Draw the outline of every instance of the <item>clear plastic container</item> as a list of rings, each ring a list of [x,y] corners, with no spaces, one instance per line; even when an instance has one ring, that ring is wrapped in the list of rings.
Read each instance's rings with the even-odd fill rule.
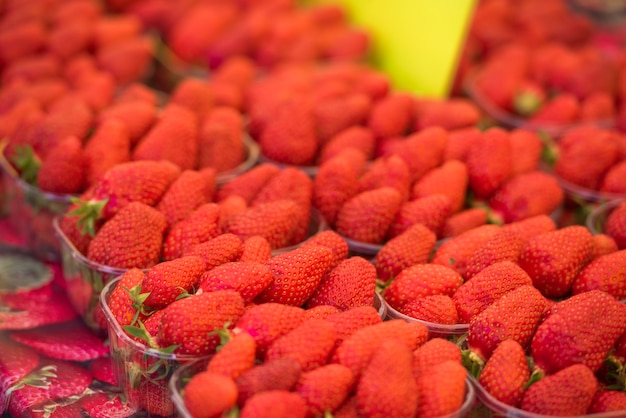
[[[475,390],[477,400],[488,409],[487,415],[480,415],[486,418],[491,417],[522,418],[622,418],[626,417],[626,410],[616,411],[575,416],[552,416],[525,411],[506,404],[500,401],[494,397],[486,390],[482,386],[475,378],[469,376],[471,383]]]
[[[616,199],[607,201],[595,207],[589,214],[586,219],[586,226],[594,235],[604,233],[604,225],[607,219],[611,212],[626,200],[626,197],[621,199]]]
[[[3,201],[8,221],[24,246],[41,260],[54,262],[60,260],[61,255],[60,246],[53,227],[53,219],[58,215],[65,212],[71,203],[70,199],[71,195],[63,194],[57,194],[45,192],[21,179],[18,174],[4,156],[3,147],[0,147],[0,169],[2,173],[0,179],[3,183]]]
[[[596,190],[585,188],[570,182],[562,178],[555,173],[552,173],[564,191],[566,195],[577,200],[587,202],[603,202],[622,198],[626,198],[626,194],[619,194],[603,192]]]
[[[208,357],[186,355],[166,354],[160,351],[148,347],[130,338],[116,320],[108,305],[108,301],[111,294],[120,280],[119,276],[109,282],[103,289],[100,303],[108,324],[110,351],[113,363],[113,371],[118,384],[130,407],[142,416],[153,417],[176,416],[176,408],[168,390],[168,385],[174,373],[179,366]]]

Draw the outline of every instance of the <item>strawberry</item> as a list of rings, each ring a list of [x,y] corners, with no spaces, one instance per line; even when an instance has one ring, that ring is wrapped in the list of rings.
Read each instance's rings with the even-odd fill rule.
[[[133,325],[135,320],[139,315],[137,309],[134,305],[133,291],[141,291],[140,285],[145,277],[145,273],[140,268],[131,268],[122,274],[120,280],[111,292],[106,303],[114,318],[120,326]]]
[[[433,232],[421,223],[416,223],[402,233],[386,242],[377,253],[375,257],[375,262],[378,279],[387,282],[396,277],[405,269],[416,264],[427,263],[435,246],[436,236]]]
[[[222,339],[221,347],[214,356],[212,356],[207,365],[206,371],[225,375],[235,380],[248,370],[252,369],[255,365],[256,353],[256,343],[252,336],[246,332],[235,333],[231,333],[227,331],[220,331],[220,335]]]
[[[333,411],[339,407],[350,394],[355,381],[351,371],[347,367],[337,364],[328,364],[307,372],[303,373],[295,389],[305,400],[307,404],[307,414],[314,416],[322,413],[325,411]]]
[[[427,296],[420,296],[406,302],[400,309],[401,313],[412,318],[431,323],[453,325],[458,323],[458,314],[455,305],[450,296],[446,295],[431,295]]]
[[[612,95],[607,92],[599,91],[590,94],[581,101],[580,106],[580,121],[586,121],[593,122],[605,120],[610,120],[614,118],[616,114],[616,107]]]
[[[516,157],[512,159],[512,176],[523,173],[536,170],[538,166],[543,148],[543,143],[538,134],[534,131],[523,129],[515,129],[509,133],[509,138],[511,149],[511,153]]]
[[[389,155],[391,156],[381,157],[374,160],[364,173],[359,178],[358,183],[358,191],[362,192],[384,187],[391,187],[397,190],[401,193],[403,201],[406,200],[410,193],[411,175],[408,164],[401,158],[395,155]]]
[[[132,160],[152,160],[156,161],[164,159],[177,165],[182,170],[192,169],[196,168],[199,143],[198,138],[198,123],[197,116],[190,110],[180,105],[170,103],[162,112],[151,128],[135,147],[132,156]]]
[[[599,389],[594,396],[591,405],[587,411],[588,414],[592,414],[623,410],[626,409],[626,393],[617,390],[603,389]]]
[[[470,323],[467,338],[468,345],[473,354],[483,361],[488,360],[497,346],[506,339],[513,339],[525,348],[528,347],[542,318],[546,303],[545,299],[537,289],[530,285],[522,285],[506,293],[489,305],[472,319]]]
[[[626,228],[623,227],[626,225],[626,203],[621,203],[612,211],[608,214],[604,227],[604,232],[615,240],[619,249],[626,249]]]
[[[626,277],[626,249],[597,257],[584,268],[583,268],[575,279],[572,289],[574,295],[596,289],[604,291],[619,300],[626,299],[626,285],[623,281]]]
[[[130,161],[131,143],[127,126],[123,123],[116,119],[104,119],[97,127],[89,139],[84,148],[84,154],[87,168],[86,183],[90,185],[96,184],[104,175],[109,169],[117,165]]]
[[[206,266],[204,260],[198,256],[186,256],[170,261],[165,261],[152,266],[146,273],[141,285],[141,292],[149,294],[143,303],[146,307],[154,309],[162,309],[174,302],[181,294],[190,293],[196,288],[199,283]]]
[[[342,364],[350,368],[357,379],[359,378],[364,371],[371,360],[378,347],[385,341],[391,339],[397,339],[400,341],[398,345],[404,345],[411,351],[425,343],[428,337],[428,330],[426,326],[422,324],[414,322],[409,322],[399,319],[395,319],[385,321],[372,325],[361,327],[354,332],[339,345],[334,352],[329,362]],[[411,364],[406,368],[411,371]]]
[[[288,391],[295,387],[302,374],[300,365],[295,359],[288,357],[275,360],[263,362],[248,370],[242,373],[240,377],[236,379],[236,383],[238,391],[238,405],[245,405],[250,398],[258,393],[274,390],[283,390]]]
[[[183,171],[173,182],[161,198],[156,207],[160,211],[165,214],[170,227],[188,216],[196,209],[207,202],[211,202],[215,193],[216,185],[216,172],[212,169],[204,169],[199,171],[189,170]]]
[[[52,54],[44,53],[29,57],[25,57],[11,64],[4,69],[2,76],[2,81],[8,83],[16,79],[22,79],[30,82],[34,82],[48,78],[56,77],[60,75],[60,62],[57,57]]]
[[[466,98],[451,98],[446,100],[436,101],[431,104],[418,114],[415,121],[415,130],[421,130],[435,126],[441,127],[447,130],[461,129],[474,126],[480,121],[481,113],[476,103]]]
[[[105,15],[99,17],[94,23],[95,38],[94,43],[96,48],[100,49],[108,45],[116,44],[116,43],[133,38],[140,34],[141,30],[141,22],[135,16],[129,15]]]
[[[256,299],[256,303],[276,302],[294,306],[302,306],[309,299],[320,283],[333,261],[333,251],[323,246],[302,247],[279,254],[273,257],[265,263],[270,268],[272,276],[272,282],[259,295]]]
[[[357,403],[355,395],[351,395],[333,414],[333,418],[358,418]]]
[[[467,260],[467,265],[465,279],[469,280],[485,268],[493,264],[504,261],[508,261],[517,262],[523,243],[522,238],[515,232],[501,229],[492,237],[475,250]]]
[[[456,160],[450,160],[445,162],[440,166],[429,171],[418,181],[412,186],[411,193],[411,200],[415,200],[419,198],[439,194],[445,195],[449,198],[451,205],[451,213],[455,213],[461,210],[464,205],[468,182],[468,174],[467,167],[463,162]]]
[[[502,129],[498,128],[491,128],[483,133],[472,145],[468,152],[466,161],[469,179],[469,186],[476,196],[480,198],[487,198],[493,195],[496,191],[511,175],[511,162],[512,160],[511,147],[508,133]]]
[[[212,80],[223,83],[233,84],[242,90],[250,85],[254,80],[257,72],[256,63],[249,57],[241,55],[236,55],[225,58],[227,59],[212,73]]]
[[[42,161],[37,177],[37,186],[44,191],[61,194],[75,194],[83,191],[87,181],[87,161],[83,150],[81,141],[76,136],[69,136],[64,139],[60,140],[56,146],[48,151],[46,158]]]
[[[357,409],[359,416],[368,417],[388,416],[409,418],[415,416],[418,403],[418,396],[417,385],[412,373],[412,351],[401,341],[393,338],[381,342],[372,353],[371,359],[364,369],[358,381],[356,392]]]
[[[219,416],[235,406],[237,401],[237,386],[232,378],[221,373],[207,370],[194,375],[185,386],[183,394],[184,405],[188,412],[193,416],[207,416],[205,417]]]
[[[239,261],[244,262],[259,262],[263,263],[271,258],[271,247],[267,239],[260,236],[252,236],[245,239],[242,244],[242,252]]]
[[[241,410],[240,417],[243,418],[302,418],[306,417],[307,406],[305,401],[299,394],[282,390],[272,390],[257,394],[250,398]]]
[[[462,360],[461,351],[458,346],[450,341],[440,337],[436,337],[430,339],[421,346],[413,351],[413,364],[412,368],[415,378],[426,372],[431,367],[436,367],[440,364],[447,361],[453,361],[461,364]]]
[[[442,227],[441,236],[442,239],[455,237],[467,231],[486,224],[488,215],[485,209],[477,207],[475,208],[465,209],[451,215],[447,218]]]
[[[224,106],[219,106],[210,111],[202,123],[200,129],[200,149],[198,167],[212,167],[216,169],[218,173],[225,172],[237,168],[244,160],[246,156],[243,139],[244,132],[242,115],[235,108]]]
[[[529,118],[529,122],[534,126],[540,126],[545,125],[552,126],[567,125],[573,123],[579,118],[580,112],[580,101],[572,94],[563,92],[546,101],[542,107]]]
[[[361,306],[338,312],[325,317],[324,320],[332,323],[335,327],[338,337],[337,343],[339,344],[359,329],[366,326],[383,322],[379,314],[373,306]]]
[[[349,248],[345,239],[335,232],[331,230],[324,230],[312,236],[303,243],[300,247],[304,247],[318,245],[327,247],[333,251],[334,258],[333,262],[329,268],[332,269],[348,258]]]
[[[82,361],[92,360],[106,355],[109,351],[103,340],[79,321],[72,321],[59,324],[54,324],[30,330],[15,331],[10,334],[10,338],[14,341],[30,347],[36,350],[42,355],[63,360]]]
[[[622,161],[617,163],[608,169],[601,182],[599,186],[599,191],[607,193],[620,194],[626,194],[626,189],[621,181],[626,173],[626,161]]]
[[[435,295],[443,295],[452,296],[455,292],[463,283],[463,278],[455,271],[449,267],[433,264],[416,264],[403,270],[395,278],[385,289],[382,294],[386,302],[395,309],[401,310],[404,305],[410,301],[419,297]]]
[[[333,136],[346,129],[352,126],[364,124],[368,117],[372,103],[370,98],[364,93],[353,92],[344,96],[322,100],[316,103],[313,111],[314,115],[314,122],[317,129],[317,137],[321,144],[328,142]]]
[[[300,224],[303,214],[302,207],[294,201],[289,199],[281,199],[263,203],[250,207],[243,212],[230,218],[227,224],[227,231],[238,236],[243,240],[249,237],[257,235],[266,238],[273,249],[281,248],[288,246],[294,233],[294,229]]]
[[[250,302],[264,290],[272,282],[272,274],[268,266],[259,262],[234,261],[220,265],[204,273],[201,277],[199,288],[206,292],[221,290],[235,290],[240,293],[245,302]]]
[[[210,114],[215,105],[215,101],[214,92],[209,81],[197,78],[189,77],[183,79],[176,85],[171,94],[169,102],[182,106],[195,113],[199,121],[204,121]]]
[[[376,138],[383,138],[403,136],[408,133],[413,121],[414,98],[410,94],[401,92],[392,93],[373,104],[368,118],[367,125]]]
[[[116,81],[120,85],[125,85],[142,80],[147,75],[156,46],[152,38],[148,36],[138,36],[97,49],[95,56],[99,68],[113,75]]]
[[[95,379],[101,382],[107,383],[113,386],[117,385],[116,377],[114,373],[113,368],[114,367],[112,357],[108,356],[99,357],[91,361],[88,366],[88,369]]]
[[[220,214],[220,209],[218,205],[214,203],[205,203],[189,214],[187,218],[180,221],[173,225],[165,237],[163,248],[163,260],[170,261],[180,257],[196,245],[210,240],[220,235],[221,229],[218,223]]]
[[[317,161],[319,166],[347,149],[354,149],[363,153],[366,159],[372,159],[375,148],[375,138],[371,130],[361,126],[355,125],[339,132],[331,138],[321,147]]]
[[[554,220],[546,214],[542,214],[529,217],[524,219],[511,222],[504,225],[500,229],[513,232],[520,236],[524,242],[537,235],[553,231],[557,228]]]
[[[95,70],[95,71],[83,74],[74,85],[73,95],[74,95],[83,101],[96,113],[108,106],[112,103],[114,97],[116,85],[113,75],[105,71]]]
[[[319,319],[310,319],[305,321],[300,325],[277,339],[269,346],[265,356],[266,361],[275,360],[281,358],[292,358],[298,361],[303,372],[307,372],[326,364],[337,339],[337,334],[333,325],[325,320]]]
[[[329,305],[337,307],[341,310],[345,310],[360,306],[367,306],[372,304],[375,291],[376,291],[376,269],[373,264],[361,257],[357,256],[353,256],[342,261],[336,266],[329,270],[325,275],[306,303],[307,308],[323,305]]]
[[[533,281],[533,285],[547,297],[558,298],[566,295],[571,289],[577,275],[592,259],[595,250],[592,235],[585,227],[574,225],[533,237],[523,245],[519,258],[519,265],[526,271]]]
[[[38,365],[40,360],[40,356],[35,350],[20,344],[16,344],[9,340],[4,340],[0,342],[1,351],[0,349],[0,375],[2,378],[0,386],[0,406],[2,413],[6,412],[6,409],[11,388],[16,388],[25,377],[29,375]]]
[[[473,318],[506,293],[520,286],[527,285],[532,285],[532,281],[528,274],[515,263],[507,260],[494,263],[485,268],[461,285],[452,296],[459,315],[459,323],[470,323]]]
[[[463,366],[457,361],[446,361],[434,367],[430,367],[416,379],[419,396],[417,411],[418,416],[429,417],[445,416],[459,410],[465,399],[466,387],[466,377],[467,373]]]
[[[1,31],[0,42],[2,52],[0,52],[0,62],[3,66],[18,59],[26,56],[37,51],[46,44],[46,35],[47,31],[43,23],[36,20],[31,20],[16,25],[10,30]]]
[[[225,263],[235,261],[240,257],[242,250],[242,241],[237,235],[226,233],[217,236],[204,242],[197,244],[182,254],[185,255],[193,255],[201,257],[205,262],[207,271]]]
[[[591,404],[598,385],[596,378],[588,367],[582,364],[574,364],[552,375],[547,376],[530,386],[525,392],[521,404],[521,409],[533,413],[566,416],[573,416],[586,414]]]
[[[157,95],[155,90],[150,88],[143,83],[135,82],[124,87],[115,98],[115,104],[119,104],[139,101],[140,102],[151,105],[155,112],[158,101]],[[134,129],[130,129],[131,132],[139,132]],[[106,113],[108,111],[103,109],[102,113]],[[147,127],[153,123],[146,123]],[[120,114],[125,112],[119,111]],[[150,119],[154,121],[154,118]]]
[[[149,415],[165,416],[173,415],[175,407],[169,396],[169,393],[167,381],[163,379],[158,380],[154,379],[152,380],[144,380],[133,393],[134,397],[133,401],[138,403],[138,409],[145,410]]]
[[[595,247],[594,260],[598,257],[610,254],[614,252],[618,251],[617,242],[611,237],[609,235],[600,233],[593,236]]]
[[[91,416],[94,418],[103,418],[116,416],[120,417],[129,416],[133,413],[133,409],[118,396],[110,397],[109,394],[102,392],[97,392],[91,395],[86,395],[80,398],[78,402],[83,409]]]
[[[530,370],[524,349],[515,339],[508,339],[503,341],[498,345],[489,359],[488,359],[480,373],[478,381],[487,392],[496,399],[512,407],[519,408],[526,385],[530,377]]]
[[[481,131],[475,127],[468,128],[465,128],[453,130],[448,133],[448,140],[444,149],[443,159],[444,161],[457,160],[465,162],[468,154],[469,150],[473,145],[482,135]]]
[[[204,355],[213,354],[219,343],[219,336],[207,334],[215,330],[222,328],[227,324],[235,324],[242,315],[244,310],[244,301],[237,292],[229,290],[220,291],[200,293],[192,296],[174,301],[164,309],[161,325],[157,338],[162,347],[177,345],[175,352],[182,354]]]
[[[222,201],[227,197],[233,195],[240,196],[245,199],[247,204],[251,204],[255,196],[270,179],[280,171],[279,167],[275,165],[267,163],[261,163],[250,170],[238,176],[231,181],[223,185],[217,192],[217,202]]]
[[[532,341],[532,352],[536,367],[548,373],[552,373],[577,363],[586,364],[593,372],[597,371],[612,347],[626,328],[626,317],[624,317],[623,305],[610,295],[600,290],[592,290],[571,297],[552,306],[547,317],[539,327]]]
[[[166,224],[165,217],[155,209],[143,203],[136,201],[128,204],[101,227],[89,245],[87,256],[93,262],[117,268],[149,268],[159,262]]]
[[[383,187],[381,188],[362,192],[349,199],[341,208],[337,216],[336,229],[339,234],[354,240],[372,244],[380,243],[384,238],[395,216],[399,210],[402,202],[402,194],[395,189],[390,187]],[[363,222],[367,219],[367,223]]]
[[[113,119],[117,120],[126,127],[126,131],[131,145],[135,145],[139,141],[152,125],[157,116],[156,111],[156,107],[148,101],[140,100],[136,99],[131,101],[119,101],[121,97],[117,97],[118,102],[114,103],[100,111],[97,117],[96,122],[99,127],[107,121]]]
[[[311,319],[325,319],[329,316],[340,312],[340,309],[335,306],[329,305],[319,305],[312,307],[305,310],[306,316],[306,320]]]
[[[220,230],[225,230],[227,226],[229,219],[245,211],[248,206],[245,200],[241,196],[233,195],[227,197],[219,202],[218,201],[219,213],[219,220]]]
[[[444,222],[449,217],[452,212],[451,200],[447,195],[441,194],[433,194],[403,203],[392,222],[388,231],[388,236],[391,238],[396,237],[404,232],[412,226],[416,224],[422,224],[430,230],[434,232],[436,236],[440,235]]]

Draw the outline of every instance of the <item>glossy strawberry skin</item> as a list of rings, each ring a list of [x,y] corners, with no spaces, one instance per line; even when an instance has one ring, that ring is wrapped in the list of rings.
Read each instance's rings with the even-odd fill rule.
[[[513,407],[519,407],[525,389],[524,387],[530,376],[530,371],[527,359],[523,347],[516,341],[512,339],[508,339],[503,341],[498,345],[480,373],[478,381],[488,393],[500,401]]]
[[[205,270],[206,266],[203,259],[197,256],[186,256],[170,261],[165,261],[157,264],[147,271],[141,285],[141,292],[150,294],[144,301],[144,305],[153,309],[160,309],[164,308],[173,302],[184,292],[191,293],[198,284],[201,276]]]
[[[205,291],[210,291],[231,289],[239,292],[242,296],[245,302],[250,302],[270,284],[272,280],[272,275],[268,266],[259,262],[248,262],[236,261],[223,264],[212,269],[206,272],[200,277],[199,288]]]
[[[577,294],[594,289],[603,290],[619,300],[626,299],[626,259],[626,250],[621,250],[597,257],[582,270],[576,278],[572,290],[572,294]]]

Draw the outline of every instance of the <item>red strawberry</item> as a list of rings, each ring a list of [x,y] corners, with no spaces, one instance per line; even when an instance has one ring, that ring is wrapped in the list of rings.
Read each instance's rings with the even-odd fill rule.
[[[537,235],[553,231],[557,228],[554,220],[546,214],[542,214],[504,224],[501,229],[504,230],[513,232],[519,235],[524,242]]]
[[[238,392],[238,401],[239,405],[245,405],[248,400],[257,393],[274,390],[291,390],[298,382],[302,373],[299,363],[295,360],[288,357],[275,360],[263,362],[244,372],[236,381]]]
[[[307,414],[312,415],[317,415],[327,411],[333,411],[339,407],[349,395],[355,382],[352,372],[347,367],[337,364],[328,364],[308,372],[303,373],[295,389],[305,400],[307,404]]]
[[[581,226],[575,225],[536,236],[527,241],[522,248],[519,259],[519,265],[526,271],[533,281],[533,285],[547,297],[558,298],[566,295],[571,289],[577,275],[591,260],[595,250],[592,235],[587,229]]]
[[[265,263],[270,269],[272,273],[272,281],[256,299],[256,303],[276,302],[294,306],[302,306],[318,287],[333,261],[333,253],[329,248],[321,246],[312,246],[308,247],[302,247],[282,253],[273,257]]]
[[[417,410],[418,416],[428,416],[432,417],[441,416],[452,414],[460,409],[465,399],[466,389],[466,377],[467,373],[464,367],[458,361],[446,361],[434,367],[429,368],[421,375],[417,379],[417,390],[419,394],[419,398]]]
[[[587,412],[588,414],[592,414],[623,410],[626,409],[626,393],[617,390],[599,389],[594,396],[592,403]]]
[[[352,126],[338,133],[328,140],[321,148],[317,161],[318,165],[323,164],[347,149],[354,149],[363,153],[366,159],[370,159],[373,157],[375,148],[375,138],[371,130],[361,126]]]
[[[616,108],[613,96],[607,92],[599,91],[591,94],[584,98],[580,104],[580,120],[585,121],[594,122],[613,119],[616,114]]]
[[[202,122],[200,130],[200,143],[198,161],[198,167],[212,167],[216,169],[218,173],[225,172],[237,168],[244,160],[246,156],[243,139],[244,131],[242,115],[236,109],[224,106],[213,108]]]
[[[489,359],[496,347],[503,341],[507,339],[513,339],[524,347],[528,347],[542,318],[546,305],[545,299],[537,289],[530,285],[522,285],[506,293],[496,300],[473,318],[470,323],[467,338],[469,349],[480,359],[485,360]]]
[[[525,387],[530,377],[530,370],[524,349],[515,339],[508,339],[503,341],[498,345],[489,359],[488,359],[480,373],[478,381],[487,392],[496,399],[512,407],[518,408],[521,402]]]
[[[235,406],[237,401],[237,388],[233,379],[221,373],[207,370],[194,375],[185,386],[183,396],[185,407],[192,416],[207,416],[205,417],[219,416]]]
[[[404,305],[410,301],[419,297],[435,295],[443,295],[452,296],[455,292],[463,283],[463,278],[455,271],[449,267],[433,264],[416,264],[403,270],[385,289],[383,293],[386,302],[395,309],[401,310]]]
[[[378,312],[373,306],[361,306],[338,312],[325,317],[324,320],[332,323],[335,327],[338,337],[338,344],[339,344],[359,329],[366,326],[383,322]]]
[[[137,307],[133,306],[134,300],[134,296],[133,291],[138,294],[141,290],[140,286],[146,274],[139,268],[131,268],[122,274],[120,280],[111,292],[106,302],[111,313],[120,326],[133,325],[135,320],[138,315]]]
[[[390,187],[385,187],[377,189],[371,190],[360,193],[347,201],[341,208],[337,217],[336,228],[337,232],[351,239],[367,243],[380,243],[384,238],[395,216],[399,210],[402,202],[402,195],[397,190]]]
[[[525,391],[520,408],[533,413],[566,416],[573,416],[586,414],[591,404],[598,385],[596,378],[588,367],[582,364],[575,364],[542,379],[532,385]]]
[[[114,386],[117,384],[116,376],[113,370],[113,366],[114,368],[112,357],[108,356],[103,356],[105,357],[100,357],[93,360],[89,363],[88,368],[89,372],[93,375],[93,377],[101,382],[107,383]]]
[[[170,185],[161,198],[155,207],[166,216],[168,222],[168,226],[171,227],[189,216],[195,210],[204,204],[212,201],[216,186],[216,175],[215,171],[209,169],[200,171],[188,170],[183,171]]]
[[[248,171],[235,178],[221,187],[217,193],[217,201],[223,201],[227,196],[235,195],[243,197],[248,205],[251,204],[255,196],[270,179],[280,171],[279,167],[275,165],[267,163],[262,163]]]
[[[193,169],[197,166],[198,142],[198,123],[197,116],[187,108],[176,104],[169,104],[161,113],[158,119],[134,149],[132,156],[133,160],[167,160],[177,165],[182,170]]]
[[[154,309],[162,309],[169,305],[186,292],[191,293],[197,286],[206,267],[204,260],[200,257],[196,256],[185,256],[171,261],[166,261],[156,264],[147,271],[141,285],[141,292],[148,294],[144,302],[144,306]]]
[[[388,416],[409,418],[415,416],[418,404],[418,388],[412,373],[412,352],[402,341],[392,338],[381,342],[372,353],[371,359],[364,369],[358,381],[356,392],[357,409],[359,416],[367,417]]]
[[[406,200],[410,193],[411,175],[408,164],[401,158],[395,155],[377,158],[359,178],[358,191],[362,192],[384,187],[391,187],[397,190],[401,193],[403,200]]]
[[[430,367],[436,367],[440,364],[447,361],[453,361],[461,364],[462,360],[461,351],[457,345],[450,341],[440,337],[436,337],[429,340],[415,350],[413,352],[413,365],[412,367],[413,373],[416,378],[427,371]]]
[[[91,185],[96,184],[104,175],[109,169],[119,164],[130,161],[131,143],[127,126],[116,119],[109,119],[101,122],[89,139],[84,148],[84,153],[87,164],[86,184]]]
[[[153,124],[157,117],[157,109],[155,105],[149,101],[138,99],[129,100],[122,97],[118,96],[115,103],[101,110],[97,118],[97,124],[100,125],[111,119],[117,120],[125,126],[128,134],[131,145],[136,145],[138,142]],[[130,94],[128,87],[124,94]]]
[[[325,230],[314,235],[305,241],[301,246],[304,247],[316,245],[324,246],[329,248],[333,251],[334,259],[330,267],[332,269],[347,258],[349,253],[349,248],[345,239],[335,232],[331,230]]]
[[[473,145],[482,135],[481,131],[475,127],[465,128],[450,131],[448,134],[448,140],[444,149],[444,153],[443,157],[444,161],[457,160],[465,162],[468,154],[469,150]]]
[[[563,92],[546,101],[546,103],[529,118],[529,122],[534,126],[552,126],[567,125],[573,123],[579,118],[580,112],[580,104],[578,99],[572,94]]]
[[[144,410],[151,415],[166,416],[173,415],[175,407],[169,396],[169,391],[167,381],[162,379],[158,380],[154,379],[152,380],[143,380],[133,393],[134,397],[133,401],[138,403],[138,409]]]
[[[206,367],[206,371],[225,375],[235,380],[248,370],[252,369],[255,365],[256,353],[256,343],[252,336],[246,332],[232,334],[228,331],[223,331],[220,335],[222,339],[221,347],[215,355],[211,357]]]
[[[515,232],[501,229],[492,237],[475,250],[467,260],[467,265],[465,279],[469,280],[485,268],[493,264],[504,261],[508,261],[517,262],[523,243],[522,238]]]
[[[155,48],[154,40],[148,36],[136,36],[132,38],[114,43],[98,49],[95,57],[99,67],[113,75],[119,85],[126,85],[143,79],[148,73]]]
[[[415,200],[419,198],[439,194],[445,195],[450,199],[451,207],[451,212],[455,213],[462,209],[465,203],[466,191],[468,183],[468,177],[467,166],[463,163],[457,160],[450,160],[445,162],[440,166],[429,171],[418,181],[412,186],[411,195],[411,200]]]
[[[129,404],[122,401],[121,397],[115,396],[111,398],[109,394],[102,392],[97,392],[93,394],[81,397],[78,402],[83,409],[91,416],[94,418],[103,418],[116,416],[121,417],[129,416],[133,414],[133,410],[129,405]]]
[[[218,201],[219,211],[219,224],[221,230],[225,230],[227,226],[229,219],[245,211],[248,206],[245,200],[241,196],[233,195],[227,197],[219,202]]]
[[[95,70],[81,75],[79,79],[74,84],[74,95],[84,101],[94,112],[98,112],[111,104],[114,97],[116,85],[113,75],[106,71]]]
[[[548,316],[539,327],[532,341],[532,352],[536,367],[548,373],[553,373],[573,364],[580,363],[587,365],[592,371],[597,371],[612,347],[626,328],[626,318],[624,314],[623,305],[610,295],[600,290],[592,290],[571,297],[551,307]]]
[[[317,128],[317,137],[321,144],[328,142],[333,136],[346,129],[352,126],[363,124],[367,120],[371,107],[371,99],[365,94],[355,92],[344,96],[335,98],[328,98],[317,103],[314,109],[315,125]]]
[[[50,325],[31,330],[14,331],[10,335],[11,339],[17,342],[33,348],[43,355],[50,357],[64,360],[81,361],[92,360],[106,355],[109,351],[108,347],[104,345],[104,341],[79,321],[72,321],[63,323]]]
[[[192,77],[188,77],[181,80],[171,93],[170,102],[182,106],[196,114],[198,121],[204,121],[208,116],[215,105],[215,101],[214,92],[210,83],[206,80]]]
[[[426,263],[429,259],[434,248],[436,240],[435,234],[425,226],[420,223],[416,223],[402,233],[386,242],[380,249],[375,257],[375,262],[378,279],[386,282],[398,276],[404,269],[416,264]]]
[[[200,281],[199,288],[206,292],[221,290],[235,290],[240,293],[245,302],[250,302],[264,290],[272,282],[272,275],[268,266],[259,262],[236,261],[223,264],[212,269],[203,274]]]
[[[37,175],[37,186],[44,191],[61,194],[75,194],[83,191],[87,182],[87,161],[83,150],[81,141],[76,136],[69,136],[64,139],[61,139],[55,147],[50,149],[42,162]]]
[[[413,120],[414,99],[410,94],[399,92],[390,94],[379,101],[375,102],[372,107],[367,124],[376,138],[383,138],[403,136],[408,132]]]
[[[340,309],[335,306],[329,305],[318,305],[311,308],[305,310],[306,315],[306,319],[325,319],[329,316],[340,312]]]
[[[399,319],[395,320],[389,320],[372,325],[361,327],[344,340],[336,349],[331,359],[330,363],[338,363],[349,367],[358,379],[361,374],[366,368],[379,346],[385,341],[391,339],[397,339],[400,341],[398,345],[404,345],[411,351],[425,343],[428,337],[428,330],[426,326],[422,324],[414,322],[409,322]],[[411,370],[411,364],[406,369]]]
[[[412,318],[432,323],[452,325],[457,324],[458,320],[458,314],[455,305],[450,296],[446,295],[431,295],[427,296],[420,296],[406,302],[400,309],[401,313]]]
[[[601,256],[610,254],[618,251],[617,243],[613,238],[608,235],[600,233],[593,236],[593,238],[595,245],[595,250],[594,259]]]
[[[201,293],[185,298],[174,301],[164,309],[161,325],[158,335],[158,340],[162,347],[177,345],[176,352],[182,354],[206,355],[214,353],[216,348],[219,344],[219,337],[215,335],[207,335],[217,329],[224,328],[226,324],[235,324],[242,315],[244,310],[244,303],[239,293],[229,290],[209,292]]]
[[[597,257],[584,268],[583,268],[575,279],[572,289],[574,295],[596,289],[606,292],[618,300],[621,300],[626,298],[626,267],[626,249]]]
[[[121,41],[133,38],[139,34],[141,30],[141,23],[135,16],[129,15],[107,15],[101,16],[94,22],[95,39],[94,42],[97,49],[102,48],[108,45],[114,44]]]
[[[249,399],[241,410],[240,417],[243,418],[302,418],[306,417],[307,407],[306,402],[299,394],[282,390],[272,390],[257,394]]]
[[[616,242],[619,249],[626,249],[626,228],[623,227],[626,225],[626,203],[620,203],[614,210],[609,213],[604,226],[605,233],[613,238]]]
[[[205,262],[207,271],[220,265],[230,262],[238,260],[242,251],[242,241],[237,235],[226,233],[217,236],[207,241],[197,244],[182,254],[185,255],[195,255],[201,257]]]
[[[36,351],[26,346],[14,343],[9,340],[4,340],[0,342],[0,374],[1,378],[0,391],[0,406],[2,413],[6,412],[6,409],[11,388],[17,387],[24,378],[36,368],[40,361],[40,357]]]
[[[180,257],[189,251],[196,245],[210,240],[217,237],[222,232],[219,223],[220,209],[218,205],[214,203],[205,203],[189,214],[187,218],[178,222],[172,226],[164,241],[163,250],[163,261],[171,261]]]
[[[153,106],[155,113],[158,100],[157,95],[155,90],[150,88],[143,83],[135,82],[124,87],[119,93],[115,100],[115,104],[127,103],[139,101]],[[151,123],[146,125],[150,127]],[[106,110],[102,110],[105,114]],[[134,129],[130,129],[131,131],[135,131]]]
[[[619,194],[626,194],[626,188],[623,184],[621,180],[626,174],[626,161],[622,161],[617,163],[610,168],[608,170],[604,176],[600,185],[599,186],[599,191],[608,193]]]
[[[538,166],[543,148],[543,144],[538,134],[534,131],[523,129],[515,129],[509,133],[509,139],[511,146],[511,153],[515,156],[512,160],[512,175],[514,175],[536,170]]]
[[[430,127],[437,126],[442,127],[447,130],[459,129],[474,126],[480,121],[481,113],[476,103],[468,99],[462,98],[452,98],[445,100],[437,101],[431,104],[418,114],[415,123],[416,130],[422,130]]]
[[[512,169],[511,163],[512,159],[511,146],[508,133],[502,129],[498,128],[491,128],[483,133],[472,145],[468,152],[466,160],[468,171],[470,188],[478,198],[487,198],[494,194],[499,187],[511,176]]]
[[[473,229],[486,224],[488,215],[485,209],[477,207],[478,208],[473,208],[462,210],[449,216],[444,223],[441,233],[441,237],[442,239],[455,237],[471,229]]]
[[[129,203],[101,227],[98,232],[90,243],[87,256],[92,261],[104,265],[117,268],[148,268],[158,263],[160,259],[161,251],[166,224],[165,217],[155,209],[139,201]]]
[[[372,263],[361,257],[357,256],[353,256],[342,261],[336,266],[329,270],[325,275],[306,303],[307,308],[323,305],[329,305],[337,307],[341,310],[345,310],[360,306],[369,306],[373,303],[373,299],[376,289],[376,269]]]
[[[241,255],[238,261],[245,262],[259,262],[263,263],[271,258],[271,247],[267,239],[260,236],[252,236],[247,238],[243,242]]]
[[[396,237],[406,231],[412,226],[416,224],[421,224],[434,232],[436,236],[440,235],[445,220],[449,217],[452,212],[451,201],[447,195],[441,194],[433,194],[403,203],[390,226],[388,233],[389,238]]]

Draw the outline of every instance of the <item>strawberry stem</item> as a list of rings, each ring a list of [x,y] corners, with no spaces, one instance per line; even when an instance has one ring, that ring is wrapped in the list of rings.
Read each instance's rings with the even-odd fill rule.
[[[108,198],[101,200],[95,200],[85,201],[75,197],[70,197],[71,202],[79,207],[68,212],[68,216],[78,216],[79,218],[77,224],[80,230],[84,234],[88,234],[93,238],[95,235],[95,227],[96,223],[102,216],[103,209],[108,202]]]

